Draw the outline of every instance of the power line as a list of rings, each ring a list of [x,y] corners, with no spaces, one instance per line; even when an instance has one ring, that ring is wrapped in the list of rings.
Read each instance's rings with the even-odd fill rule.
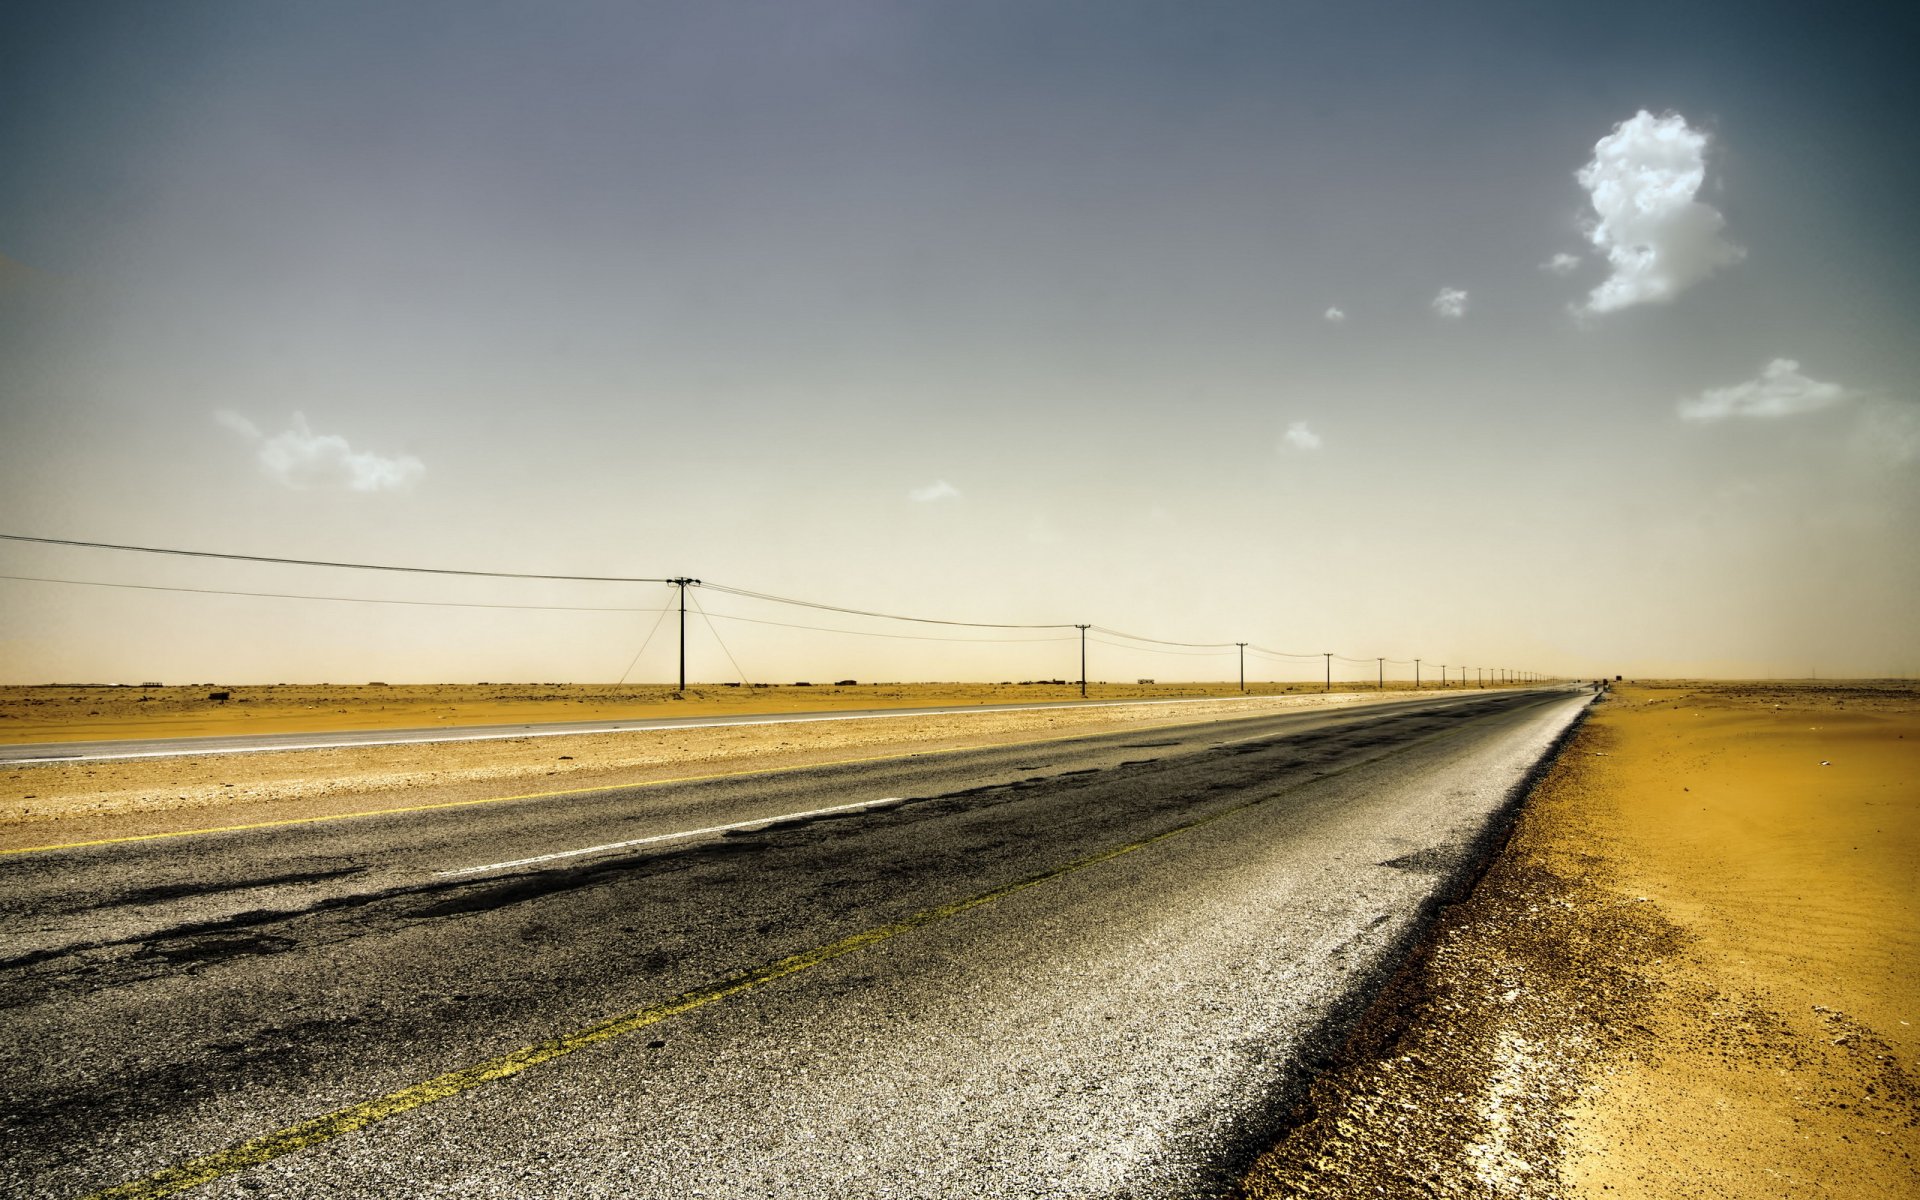
[[[864,637],[873,637],[900,640],[930,641],[988,645],[1071,642],[1077,639],[1073,636],[1013,638],[969,638],[898,634],[815,626],[747,617],[721,613],[706,614],[712,619],[733,621],[778,627]]]
[[[628,583],[665,583],[668,579],[645,577],[620,577],[472,570],[313,560],[95,542],[0,533],[0,539],[28,543],[197,558],[362,570],[455,576],[544,580]]]
[[[1250,644],[1248,648],[1250,652],[1277,659],[1309,660],[1323,656],[1317,653],[1295,653],[1275,650]]]
[[[1146,642],[1162,645],[1209,649],[1225,649],[1235,647],[1237,643],[1226,642],[1222,643],[1191,643],[1138,636],[1094,624],[1092,630],[1109,635],[1139,642]]]
[[[369,604],[509,610],[641,613],[667,611],[648,607],[496,604],[472,602],[394,599],[291,593],[279,593],[67,579],[7,574],[0,574],[0,579],[18,581],[120,589],[228,596]]]
[[[980,628],[1017,629],[1059,629],[1076,628],[1070,623],[1025,624],[973,622],[898,615],[785,597],[719,584],[708,583],[704,585],[711,590],[742,597],[832,612],[883,619],[941,625]]]
[[[1130,652],[1197,657],[1217,657],[1232,651],[1233,647],[1230,643],[1225,650],[1199,650],[1159,649],[1149,646],[1140,646],[1108,641],[1098,638],[1090,638],[1091,643]]]
[[[476,570],[266,556],[0,533],[2,541],[214,560],[442,576],[598,583],[660,583],[699,586],[747,599],[873,619],[962,628],[1010,630],[1075,630],[1084,645],[1088,630],[1122,641],[1095,640],[1096,644],[1120,650],[1214,656],[1236,649],[1263,658],[1301,662],[1322,657],[1330,673],[1331,659],[1362,666],[1369,662],[1418,667],[1422,660],[1367,659],[1329,653],[1303,654],[1238,642],[1198,643],[1148,637],[1091,624],[979,622],[902,615],[801,599],[691,579]],[[666,613],[667,609],[631,606],[552,605],[420,600],[204,588],[1,574],[3,580],[161,592],[327,602],[522,611]],[[833,628],[706,612],[696,603],[696,608],[710,625],[716,619],[854,636],[907,640],[994,644],[1070,641],[1074,636],[1046,638],[949,638]],[[1516,681],[1526,673],[1498,668],[1501,681]]]

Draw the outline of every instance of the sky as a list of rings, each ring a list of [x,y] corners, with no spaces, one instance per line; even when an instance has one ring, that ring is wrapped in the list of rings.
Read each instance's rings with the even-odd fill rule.
[[[1494,666],[1573,676],[1882,676],[1920,673],[1920,425],[1918,77],[1904,60],[1920,21],[1899,6],[1047,2],[301,5],[233,3],[8,3],[0,16],[0,533],[246,555],[512,572],[699,580],[866,611],[1020,626],[1091,624],[1091,678],[1233,679],[1246,640],[1250,679],[1318,678],[1330,650],[1338,677]],[[670,680],[678,647],[671,586],[375,573],[0,542],[0,681]],[[702,681],[1076,678],[1078,631],[919,625],[781,604],[689,587],[688,673]]]

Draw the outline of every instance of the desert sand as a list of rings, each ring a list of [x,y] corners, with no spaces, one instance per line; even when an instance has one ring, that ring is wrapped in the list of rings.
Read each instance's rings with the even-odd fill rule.
[[[1509,845],[1361,1025],[1343,1065],[1321,1078],[1293,1133],[1258,1164],[1243,1185],[1246,1196],[1883,1197],[1920,1195],[1920,1087],[1914,1069],[1920,1026],[1920,691],[1910,684],[1701,684],[1623,686],[1598,706],[1521,813]]]

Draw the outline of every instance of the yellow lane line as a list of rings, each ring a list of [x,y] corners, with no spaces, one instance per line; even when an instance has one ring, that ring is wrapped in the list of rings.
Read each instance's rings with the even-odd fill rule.
[[[894,752],[886,754],[777,767],[755,768],[585,788],[431,803],[164,832],[113,837],[0,850],[0,857],[80,848],[321,823],[418,812],[534,800],[589,796],[636,789],[787,773],[989,749],[1012,748],[1207,723],[1209,717],[1192,720],[1140,725],[1131,729],[1073,733],[1017,741]],[[1237,718],[1255,720],[1261,717]]]
[[[1438,731],[1376,756],[1307,779],[1272,794],[1199,817],[1147,837],[1094,854],[974,896],[917,912],[899,921],[869,929],[682,994],[659,1004],[635,1010],[281,1129],[222,1150],[163,1169],[154,1174],[93,1193],[82,1200],[149,1200],[172,1195],[372,1126],[387,1119],[519,1074],[529,1069],[800,972],[1067,875],[1130,854],[1162,841],[1256,807],[1300,788],[1407,751],[1452,731]]]

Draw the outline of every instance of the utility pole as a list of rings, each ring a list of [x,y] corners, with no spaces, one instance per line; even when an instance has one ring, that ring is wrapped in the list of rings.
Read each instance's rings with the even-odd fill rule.
[[[1330,693],[1331,675],[1331,652],[1323,652],[1326,662],[1326,682],[1323,690]]]
[[[1239,649],[1239,676],[1240,690],[1244,695],[1246,691],[1245,668],[1244,661],[1245,649],[1248,643],[1244,642],[1235,643]]]
[[[1083,699],[1087,697],[1086,639],[1089,624],[1079,624],[1075,627],[1080,631],[1080,694]]]
[[[679,588],[679,679],[678,690],[682,692],[686,691],[686,589],[689,585],[696,586],[700,585],[700,580],[687,577],[679,577],[667,581]]]
[[[1414,661],[1415,669],[1415,690],[1420,690],[1420,668],[1421,660],[1417,657]]]
[[[1442,663],[1441,668],[1442,678],[1441,683],[1443,691],[1448,685],[1448,666]]]
[[[1373,690],[1377,692],[1383,692],[1387,690],[1387,660],[1375,654],[1373,664],[1375,677],[1373,686]]]

